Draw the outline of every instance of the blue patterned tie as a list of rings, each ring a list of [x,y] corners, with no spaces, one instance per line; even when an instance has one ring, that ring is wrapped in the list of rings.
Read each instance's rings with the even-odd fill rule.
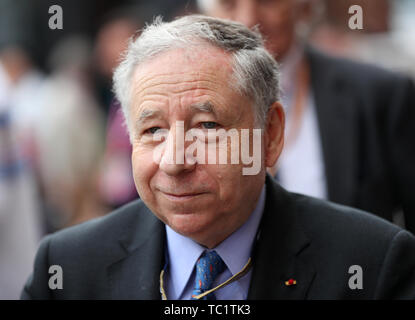
[[[215,279],[220,273],[224,271],[225,265],[223,261],[219,255],[214,251],[206,252],[206,250],[198,260],[196,264],[196,275],[195,286],[192,293],[192,300],[196,300],[194,297],[208,290],[212,289],[212,286]],[[213,292],[199,300],[216,300]]]

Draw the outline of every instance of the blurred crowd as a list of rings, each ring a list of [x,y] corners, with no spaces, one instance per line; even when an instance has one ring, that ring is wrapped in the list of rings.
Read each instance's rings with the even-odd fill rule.
[[[112,74],[130,38],[138,35],[141,28],[155,16],[161,15],[168,20],[180,15],[198,12],[205,1],[152,0],[94,1],[0,0],[0,299],[16,299],[32,268],[34,255],[41,236],[105,214],[137,197],[132,176],[130,155],[131,149],[119,103],[114,98],[112,91]],[[298,34],[316,47],[331,54],[380,65],[415,77],[415,0],[301,0],[311,2],[311,19],[300,22],[295,27]],[[364,29],[350,31],[348,7],[356,4],[361,5],[364,13]],[[55,3],[63,8],[63,30],[48,29],[48,8]]]

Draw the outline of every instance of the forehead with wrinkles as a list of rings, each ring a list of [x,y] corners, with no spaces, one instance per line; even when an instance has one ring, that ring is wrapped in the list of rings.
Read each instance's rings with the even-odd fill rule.
[[[202,47],[173,49],[163,53],[142,64],[135,70],[133,78],[132,102],[135,108],[139,107],[148,97],[153,99],[155,95],[169,95],[183,92],[187,90],[198,90],[211,93],[231,91],[230,81],[233,73],[231,55],[218,48],[207,46]]]

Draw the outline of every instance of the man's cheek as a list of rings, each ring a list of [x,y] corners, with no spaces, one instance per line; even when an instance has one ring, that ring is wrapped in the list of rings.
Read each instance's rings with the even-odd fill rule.
[[[157,165],[152,162],[150,156],[150,160],[146,154],[133,151],[132,160],[132,167],[134,180],[137,188],[141,189],[148,185],[152,175],[154,174],[157,169]]]

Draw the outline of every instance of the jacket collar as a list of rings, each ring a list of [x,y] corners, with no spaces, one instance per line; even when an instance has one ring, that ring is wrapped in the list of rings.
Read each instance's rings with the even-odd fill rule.
[[[159,282],[159,275],[163,266],[164,256],[165,231],[164,224],[156,218],[150,210],[142,203],[143,209],[137,209],[137,218],[134,225],[125,232],[120,240],[120,250],[115,256],[112,264],[108,266],[107,271],[110,288],[111,299],[155,300],[160,299]]]
[[[248,299],[304,299],[315,275],[315,270],[309,259],[308,249],[310,241],[303,231],[297,216],[296,207],[291,195],[276,183],[268,174],[266,179],[267,189],[266,203],[256,246],[253,253],[253,271],[250,288],[248,295]],[[296,280],[296,284],[291,286],[284,284],[290,279]]]
[[[356,141],[358,141],[358,119],[357,115],[359,104],[355,94],[355,90],[350,90],[354,84],[350,82],[349,78],[344,74],[350,71],[340,63],[338,59],[327,56],[313,48],[308,46],[305,51],[305,55],[310,67],[310,76],[313,95],[315,102],[317,117],[319,125],[327,183],[328,196],[331,201],[351,205],[354,203],[355,199],[354,193],[357,175],[357,161],[358,151]]]

